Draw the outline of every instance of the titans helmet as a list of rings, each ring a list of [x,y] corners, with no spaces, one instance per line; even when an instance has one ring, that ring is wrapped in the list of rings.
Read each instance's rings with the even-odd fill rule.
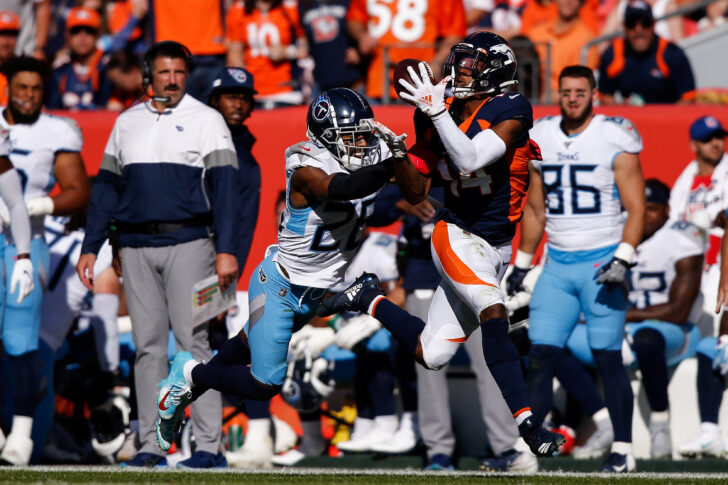
[[[90,414],[90,422],[92,433],[91,444],[94,451],[105,461],[109,463],[114,463],[116,455],[122,447],[130,434],[130,421],[131,407],[125,396],[116,395],[111,397],[103,404],[94,408]]]
[[[451,75],[453,84],[452,89],[453,95],[458,98],[464,98],[479,94],[497,94],[505,91],[509,86],[516,85],[517,62],[513,50],[504,38],[492,32],[477,32],[468,36],[462,41],[451,48],[448,56],[443,66],[443,76]],[[472,81],[465,86],[456,86],[459,73],[472,77]]]
[[[371,124],[374,119],[374,114],[366,99],[357,93],[347,88],[335,88],[326,91],[312,101],[309,107],[307,117],[307,136],[312,142],[327,149],[342,166],[349,171],[354,171],[364,166],[376,164],[380,159],[379,136]]]
[[[314,360],[308,352],[303,358],[289,361],[288,370],[281,392],[283,399],[291,406],[304,413],[309,413],[318,409],[324,399],[329,396],[334,389],[335,383],[331,376],[334,364],[323,357],[319,357]]]

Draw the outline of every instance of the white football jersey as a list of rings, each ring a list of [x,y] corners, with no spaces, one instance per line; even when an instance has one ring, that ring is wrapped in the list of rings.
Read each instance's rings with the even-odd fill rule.
[[[642,149],[642,138],[633,125],[628,119],[597,114],[582,133],[571,136],[565,134],[560,127],[562,116],[550,116],[537,120],[530,132],[530,137],[539,143],[544,161],[531,161],[541,174],[546,198],[546,229],[549,247],[563,251],[578,251],[595,249],[617,244],[621,241],[623,225],[621,204],[614,177],[613,162],[616,156],[623,152],[638,154]]]
[[[359,248],[365,219],[372,214],[376,193],[361,199],[346,201],[321,201],[317,205],[298,208],[292,206],[289,198],[291,177],[295,170],[302,167],[313,167],[323,170],[326,174],[347,173],[338,161],[325,149],[311,142],[302,142],[287,148],[286,153],[286,168],[287,190],[286,205],[278,231],[278,251],[274,259],[287,270],[292,284],[321,288],[331,288],[342,281],[346,269]]]
[[[346,271],[343,283],[334,288],[333,291],[340,291],[352,284],[363,272],[372,273],[376,275],[381,282],[385,282],[397,280],[399,276],[396,259],[397,255],[397,237],[393,235],[381,232],[376,232],[372,231],[365,240]]]
[[[55,157],[58,152],[81,152],[83,141],[81,131],[77,124],[71,119],[42,113],[36,122],[32,124],[21,124],[7,125],[4,115],[0,114],[0,120],[1,128],[9,131],[12,148],[10,158],[20,176],[25,200],[47,196],[55,185],[54,169]],[[31,217],[32,237],[38,237],[42,236],[45,215]]]
[[[84,234],[82,230],[66,232],[65,227],[69,217],[59,217],[45,216],[45,239],[50,251],[50,266],[46,291],[43,300],[40,336],[52,349],[57,350],[65,339],[74,319],[84,310],[91,310],[91,294],[81,282],[75,270],[80,254]],[[111,248],[107,241],[100,250],[93,269],[95,277],[111,266],[112,258]]]
[[[636,265],[631,271],[631,289],[629,297],[633,305],[639,308],[665,303],[669,300],[669,293],[670,287],[676,275],[675,266],[677,261],[687,257],[703,255],[704,235],[697,227],[687,222],[670,220],[651,237],[638,246],[636,252]]]

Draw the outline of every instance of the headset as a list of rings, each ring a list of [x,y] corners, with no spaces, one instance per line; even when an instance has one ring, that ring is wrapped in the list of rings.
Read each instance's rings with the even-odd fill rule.
[[[187,70],[191,71],[193,63],[193,57],[189,49],[184,45],[179,42],[168,40],[158,42],[153,45],[145,52],[141,66],[142,84],[143,89],[146,93],[153,80],[153,62],[158,56],[170,53],[174,54],[174,57],[183,57]],[[155,96],[151,95],[152,100],[164,103],[171,101],[168,96]]]

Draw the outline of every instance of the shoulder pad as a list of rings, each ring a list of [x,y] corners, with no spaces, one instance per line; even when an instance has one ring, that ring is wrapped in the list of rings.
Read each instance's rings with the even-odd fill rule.
[[[670,230],[676,232],[701,246],[705,243],[705,235],[699,228],[690,222],[680,220],[678,221],[670,221],[668,222]]]
[[[632,153],[639,153],[642,148],[642,138],[636,127],[629,119],[617,116],[603,117],[604,129],[604,133],[605,137],[625,151]]]

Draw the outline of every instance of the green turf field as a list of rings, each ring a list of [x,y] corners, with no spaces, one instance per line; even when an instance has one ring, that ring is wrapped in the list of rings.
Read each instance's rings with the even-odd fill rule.
[[[35,483],[54,485],[82,483],[86,484],[223,485],[245,483],[258,485],[279,484],[333,485],[378,484],[456,484],[460,485],[509,484],[526,485],[567,484],[571,485],[616,483],[621,485],[654,484],[664,485],[681,484],[728,484],[728,474],[676,474],[642,473],[618,476],[598,474],[548,472],[530,476],[500,475],[478,472],[423,472],[416,470],[361,470],[343,469],[335,472],[330,469],[286,469],[258,472],[236,472],[227,470],[198,472],[157,470],[153,471],[126,471],[116,467],[36,467],[22,469],[0,468],[0,484]]]

